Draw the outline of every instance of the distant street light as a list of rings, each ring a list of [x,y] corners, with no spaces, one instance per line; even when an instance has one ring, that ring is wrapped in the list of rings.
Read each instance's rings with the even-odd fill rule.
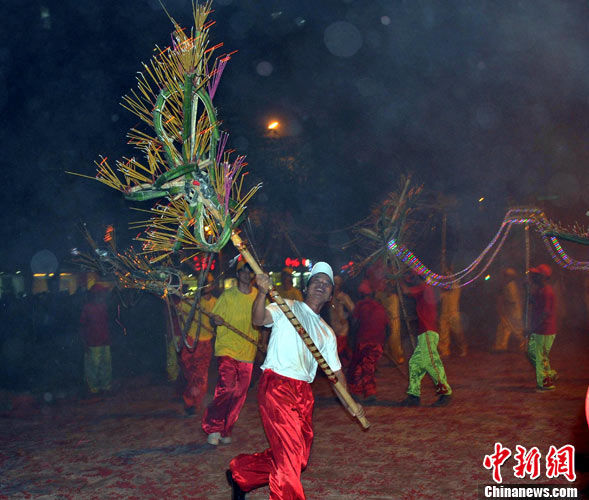
[[[276,130],[280,125],[281,124],[277,121],[273,121],[269,123],[267,127],[269,131],[270,130]]]

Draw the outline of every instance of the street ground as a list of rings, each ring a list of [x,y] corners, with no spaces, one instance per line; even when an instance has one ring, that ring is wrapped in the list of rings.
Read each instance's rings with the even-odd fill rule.
[[[325,376],[318,377],[313,385],[317,403],[314,414],[315,437],[308,469],[301,475],[308,499],[478,499],[480,486],[493,483],[491,471],[483,468],[483,458],[493,452],[496,441],[514,452],[516,445],[539,448],[542,458],[539,478],[515,479],[512,467],[516,463],[512,455],[501,468],[504,484],[560,484],[579,488],[579,498],[589,497],[589,431],[583,405],[589,384],[589,335],[585,332],[558,334],[551,357],[560,377],[555,391],[536,393],[533,370],[522,353],[514,351],[495,355],[475,346],[466,358],[450,357],[445,360],[448,379],[455,393],[449,407],[428,407],[436,400],[432,382],[427,376],[423,381],[422,406],[417,408],[396,407],[394,403],[404,398],[407,381],[406,366],[396,367],[383,358],[377,372],[378,400],[364,405],[372,427],[364,433],[335,400]],[[12,409],[0,417],[0,498],[153,498],[230,499],[224,473],[231,458],[239,453],[264,450],[266,442],[256,406],[255,381],[234,431],[234,443],[217,447],[210,446],[200,428],[200,416],[186,417],[176,387],[142,376],[119,381],[114,393],[99,399],[53,397],[42,405],[37,397],[13,395]],[[551,445],[559,448],[569,443],[576,447],[576,481],[570,484],[564,476],[551,479],[546,477],[545,458]],[[268,498],[268,487],[247,494],[250,500]],[[214,361],[211,370],[209,401],[214,383]]]

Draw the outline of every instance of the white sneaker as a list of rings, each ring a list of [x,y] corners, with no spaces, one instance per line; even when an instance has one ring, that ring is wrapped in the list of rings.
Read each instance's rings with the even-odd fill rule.
[[[228,444],[232,443],[232,439],[231,436],[226,436],[228,437],[220,437],[220,440],[219,440],[221,444]]]
[[[209,444],[217,446],[219,443],[221,437],[219,432],[214,432],[210,434],[209,434],[207,438],[207,441]]]

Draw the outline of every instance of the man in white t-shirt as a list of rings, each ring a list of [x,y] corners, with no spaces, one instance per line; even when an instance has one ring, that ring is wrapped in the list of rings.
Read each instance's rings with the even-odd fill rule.
[[[276,304],[265,305],[265,298],[270,288],[270,278],[266,275],[257,275],[258,292],[252,308],[252,321],[254,325],[272,327],[266,358],[261,367],[264,371],[259,383],[258,402],[263,425],[270,447],[261,453],[237,455],[231,462],[226,476],[233,489],[233,499],[245,498],[245,493],[269,483],[272,498],[305,499],[300,477],[302,470],[307,466],[313,437],[312,418],[314,399],[310,384],[314,380],[318,364],[290,322]],[[337,353],[337,344],[334,332],[318,313],[331,298],[333,290],[333,271],[327,263],[319,262],[311,270],[304,302],[287,300],[287,304],[308,333],[339,381],[346,385]],[[365,411],[360,407],[362,416]]]

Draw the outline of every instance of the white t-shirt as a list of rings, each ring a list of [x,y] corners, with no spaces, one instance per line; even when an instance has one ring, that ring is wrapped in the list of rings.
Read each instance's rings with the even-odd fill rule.
[[[269,369],[283,376],[311,383],[315,377],[318,364],[290,322],[277,305],[273,303],[265,308],[271,313],[273,322],[265,326],[272,327],[266,358],[260,369]],[[309,335],[333,372],[341,369],[341,364],[337,352],[337,344],[335,334],[329,325],[317,314],[310,309],[305,303],[286,299],[285,301]]]

